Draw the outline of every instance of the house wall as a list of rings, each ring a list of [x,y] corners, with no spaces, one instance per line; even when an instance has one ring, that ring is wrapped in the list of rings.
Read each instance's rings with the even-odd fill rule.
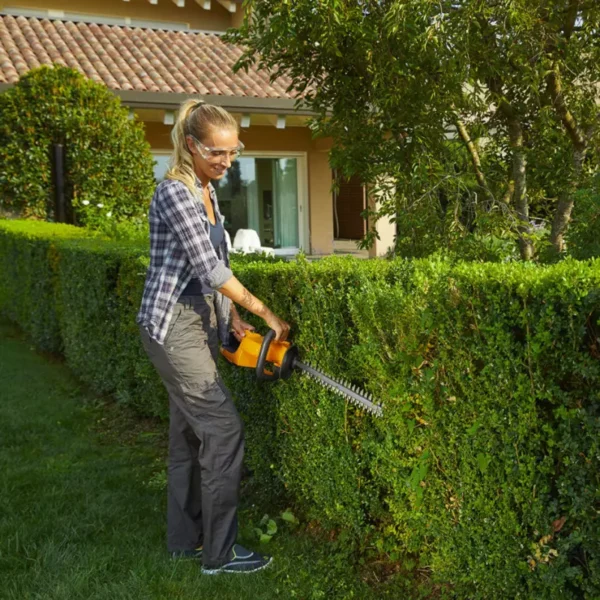
[[[331,187],[332,180],[328,157],[329,144],[327,140],[313,141],[307,127],[292,127],[284,129],[277,129],[271,126],[252,126],[241,131],[240,136],[249,154],[254,151],[271,152],[305,152],[307,157],[308,175],[308,183],[310,244],[310,254],[333,254],[333,201]],[[170,137],[171,127],[158,122],[145,122],[146,136],[154,150],[167,150],[172,147]]]
[[[184,7],[180,8],[171,0],[158,0],[157,4],[153,5],[147,0],[0,0],[0,11],[7,8],[22,8],[30,10],[59,10],[80,15],[89,15],[122,18],[127,17],[139,20],[147,20],[187,25],[191,29],[195,29],[215,31],[223,31],[232,26],[232,14],[225,10],[216,0],[212,0],[211,11],[203,10],[194,0],[187,0]],[[242,12],[240,7],[237,12]]]
[[[312,254],[333,254],[334,229],[333,224],[333,201],[331,188],[332,184],[331,169],[329,162],[329,152],[320,150],[312,151],[308,155],[309,182],[310,214],[311,250]]]
[[[244,17],[244,13],[245,11],[238,8],[237,12],[232,14],[232,21],[231,26],[237,28],[241,27],[243,23]]]
[[[373,244],[369,249],[369,257],[372,258],[386,256],[389,251],[393,250],[395,244],[396,230],[396,224],[390,216],[384,216],[377,220],[374,226],[378,236],[375,240]],[[367,188],[367,202],[369,209],[375,212],[379,211],[381,207],[380,199],[376,193],[371,189]]]

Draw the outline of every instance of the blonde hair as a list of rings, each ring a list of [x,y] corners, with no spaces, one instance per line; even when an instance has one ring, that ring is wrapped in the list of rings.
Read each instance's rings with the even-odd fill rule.
[[[197,194],[195,182],[196,177],[191,153],[187,145],[186,136],[191,135],[201,142],[207,137],[211,128],[233,129],[239,133],[238,124],[231,114],[219,106],[209,105],[198,99],[190,99],[183,102],[180,106],[176,122],[171,133],[174,150],[170,158],[169,167],[165,178],[182,181],[195,196]]]

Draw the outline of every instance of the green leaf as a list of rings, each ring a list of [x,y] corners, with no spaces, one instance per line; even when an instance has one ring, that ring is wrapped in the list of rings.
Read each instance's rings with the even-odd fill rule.
[[[281,515],[282,520],[283,520],[290,523],[296,523],[298,522],[295,516],[291,511],[287,510],[288,511],[284,511]]]
[[[267,524],[267,533],[268,535],[273,536],[277,531],[277,525],[275,521],[271,519],[270,519]]]
[[[482,473],[486,473],[487,470],[490,463],[492,459],[492,457],[486,454],[481,453],[477,453],[477,461],[479,468]]]
[[[472,426],[467,429],[466,432],[469,436],[471,436],[475,434],[481,426],[481,424],[477,421],[475,421]]]

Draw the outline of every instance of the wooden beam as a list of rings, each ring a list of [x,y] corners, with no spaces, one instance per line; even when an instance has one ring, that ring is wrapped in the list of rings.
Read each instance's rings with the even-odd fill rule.
[[[210,11],[211,9],[211,0],[195,0],[198,5],[205,10]]]
[[[185,0],[173,0],[173,1],[176,6],[181,8],[185,6]]]
[[[175,120],[175,115],[174,111],[167,110],[164,114],[163,119],[163,124],[168,125],[173,125]]]
[[[216,0],[227,10],[231,13],[235,13],[237,9],[237,3],[234,2],[230,0]]]

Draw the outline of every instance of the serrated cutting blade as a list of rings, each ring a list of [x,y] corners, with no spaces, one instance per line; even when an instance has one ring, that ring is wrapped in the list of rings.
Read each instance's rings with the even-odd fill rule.
[[[305,372],[326,387],[345,397],[352,402],[360,407],[365,409],[376,416],[380,418],[383,414],[383,405],[374,402],[364,393],[360,389],[355,386],[350,387],[339,382],[311,366],[296,359],[294,362],[294,367]]]

